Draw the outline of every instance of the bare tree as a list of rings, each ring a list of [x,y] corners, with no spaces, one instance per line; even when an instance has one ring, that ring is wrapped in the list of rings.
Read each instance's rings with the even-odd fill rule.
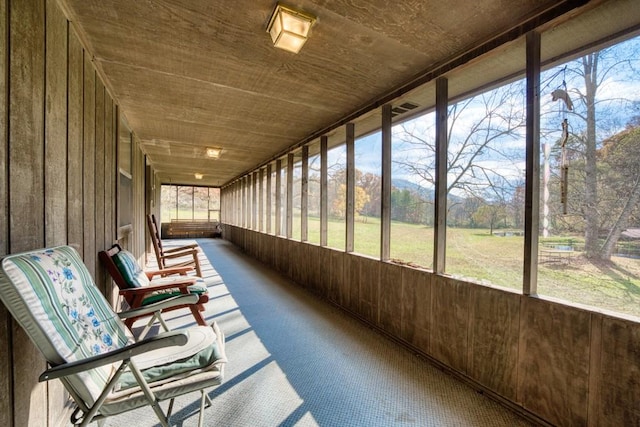
[[[523,81],[520,80],[477,95],[452,105],[449,109],[448,116],[449,132],[447,164],[448,192],[467,198],[475,198],[502,203],[506,203],[515,192],[521,180],[522,171],[518,169],[518,163],[524,160],[524,139],[522,134],[525,126]],[[396,155],[395,163],[407,173],[431,185],[435,184],[435,133],[433,126],[414,121],[402,125],[402,130],[397,135],[405,148],[403,154]]]
[[[588,54],[569,63],[562,69],[570,86],[567,92],[572,100],[572,108],[565,113],[569,118],[573,153],[571,157],[578,160],[577,170],[580,176],[580,181],[571,183],[572,192],[578,193],[570,196],[570,200],[578,204],[575,212],[580,214],[584,222],[585,254],[586,258],[603,259],[610,259],[613,240],[617,241],[620,231],[611,226],[615,222],[618,228],[629,218],[618,218],[618,221],[611,221],[611,216],[615,211],[609,203],[605,203],[599,193],[601,175],[598,164],[598,154],[604,140],[621,128],[626,116],[625,111],[632,102],[628,93],[620,92],[612,94],[607,89],[618,86],[624,87],[624,82],[638,80],[637,57],[640,44],[635,40],[630,43],[622,44]],[[601,230],[605,228],[609,230],[605,245],[601,244]],[[626,194],[627,200],[618,202],[624,205],[629,201],[633,202],[634,191]],[[629,216],[632,206],[622,212]]]

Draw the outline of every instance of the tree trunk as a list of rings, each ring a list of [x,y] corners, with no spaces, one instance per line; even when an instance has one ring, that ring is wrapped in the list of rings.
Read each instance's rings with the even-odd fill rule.
[[[595,100],[597,88],[597,76],[598,52],[588,55],[583,58],[583,67],[586,91],[585,98],[587,123],[586,124],[585,147],[585,189],[583,205],[583,213],[585,220],[585,256],[588,258],[600,258],[598,239],[599,227],[599,214],[597,208],[597,181],[596,158],[596,117]]]
[[[637,179],[630,195],[623,209],[611,230],[602,248],[601,255],[601,259],[610,260],[614,249],[622,232],[626,227],[629,218],[633,209],[640,200],[640,179]]]

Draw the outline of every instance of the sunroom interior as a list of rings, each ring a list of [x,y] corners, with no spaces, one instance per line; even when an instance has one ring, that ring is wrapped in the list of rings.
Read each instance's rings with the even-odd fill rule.
[[[97,253],[117,242],[145,263],[153,257],[145,217],[153,213],[164,231],[215,226],[223,238],[308,291],[499,402],[541,424],[611,426],[640,424],[640,177],[640,9],[633,0],[405,2],[294,1],[287,5],[314,17],[307,41],[297,54],[276,48],[267,27],[277,1],[1,0],[1,66],[0,255],[67,244],[78,250],[101,292],[118,305],[117,289],[98,260]],[[61,425],[67,417],[67,400],[61,384],[37,382],[46,364],[2,305],[0,310],[0,405],[2,425]],[[204,208],[196,208],[196,194],[203,194]]]

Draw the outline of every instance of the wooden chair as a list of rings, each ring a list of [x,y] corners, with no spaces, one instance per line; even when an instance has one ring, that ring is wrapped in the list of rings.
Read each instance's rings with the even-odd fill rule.
[[[163,249],[159,228],[154,214],[147,214],[147,224],[159,268],[164,269],[185,266],[193,266],[198,276],[202,277],[201,269],[198,257],[199,247],[197,244],[192,244],[169,249]]]
[[[169,330],[162,317],[162,313],[178,309],[187,308],[191,311],[197,324],[206,327],[207,323],[200,312],[204,310],[204,305],[209,299],[206,286],[202,283],[200,278],[186,275],[194,268],[186,266],[150,271],[143,271],[133,256],[116,244],[107,250],[99,252],[99,258],[119,289],[119,293],[133,310],[154,303],[158,308],[141,334],[143,337],[150,327],[157,319],[164,329]],[[124,321],[130,329],[134,321],[149,314],[136,317],[131,317]],[[185,296],[189,296],[186,302],[180,303]],[[167,277],[176,274],[180,277]]]
[[[36,346],[50,367],[39,376],[39,381],[60,380],[77,406],[70,419],[72,425],[86,426],[95,420],[101,426],[106,418],[145,406],[151,406],[163,427],[169,427],[174,398],[193,392],[200,392],[200,410],[199,425],[203,424],[204,406],[211,401],[206,390],[222,383],[224,366],[226,361],[224,335],[214,322],[209,326],[193,326],[186,330],[165,332],[137,342],[121,320],[131,314],[126,312],[116,313],[95,285],[89,272],[76,251],[67,245],[6,256],[0,260],[0,300]],[[158,402],[169,400],[168,413],[164,412]]]

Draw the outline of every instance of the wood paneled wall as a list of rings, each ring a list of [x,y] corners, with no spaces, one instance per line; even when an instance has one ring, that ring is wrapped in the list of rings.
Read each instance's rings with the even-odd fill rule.
[[[223,235],[250,255],[275,268],[302,286],[337,305],[424,355],[465,381],[526,414],[538,422],[566,426],[638,426],[640,422],[640,327],[637,322],[514,292],[480,285],[325,247],[298,242],[225,224]]]
[[[0,255],[68,243],[78,249],[97,284],[106,295],[113,295],[111,283],[97,261],[97,252],[113,242],[117,237],[116,203],[117,164],[116,141],[118,114],[117,107],[94,68],[91,59],[55,0],[0,0],[0,201]],[[37,378],[46,367],[45,362],[19,327],[14,323],[4,307],[0,306],[0,426],[51,426],[65,423],[67,397],[60,382],[38,383]],[[144,157],[134,148],[134,196],[137,222],[134,226],[135,243],[131,249],[140,257],[144,252]]]

